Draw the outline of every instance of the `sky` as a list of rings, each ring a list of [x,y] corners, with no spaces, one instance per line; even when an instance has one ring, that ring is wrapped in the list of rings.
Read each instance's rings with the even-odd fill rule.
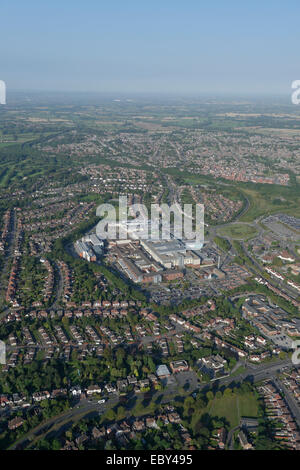
[[[7,90],[27,90],[142,93],[244,93],[259,94],[290,93],[292,80],[300,79],[300,31],[299,24],[300,2],[292,0],[208,0],[81,0],[0,0],[0,79],[6,82]]]

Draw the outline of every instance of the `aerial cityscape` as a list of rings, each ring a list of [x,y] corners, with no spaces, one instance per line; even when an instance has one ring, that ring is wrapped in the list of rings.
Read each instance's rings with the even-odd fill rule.
[[[235,94],[167,92],[156,90],[123,90],[73,90],[73,81],[65,91],[28,85],[25,73],[25,88],[3,82],[0,105],[0,450],[89,450],[122,452],[182,452],[192,456],[194,451],[300,450],[300,360],[297,355],[300,345],[300,108],[291,101],[293,75],[287,84],[287,94],[249,94],[240,90]],[[191,229],[180,237],[177,225],[182,222]],[[204,216],[199,227],[195,207]],[[161,212],[157,221],[153,215],[154,207]],[[120,200],[127,204],[124,215]]]

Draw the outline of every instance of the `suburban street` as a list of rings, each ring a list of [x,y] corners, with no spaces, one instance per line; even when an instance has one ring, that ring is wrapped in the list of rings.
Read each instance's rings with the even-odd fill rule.
[[[171,380],[169,385],[161,391],[157,391],[151,394],[151,401],[156,401],[162,404],[172,404],[176,396],[186,396],[198,391],[208,391],[212,386],[220,388],[224,386],[236,385],[246,380],[256,383],[268,379],[272,379],[285,393],[289,405],[296,418],[298,423],[300,423],[300,412],[293,398],[286,389],[276,377],[277,374],[287,368],[291,368],[292,364],[290,359],[287,359],[261,365],[248,367],[242,374],[234,377],[231,376],[222,378],[219,380],[204,384],[197,383],[197,377],[195,373],[191,372],[185,372],[178,374],[175,378]],[[39,425],[24,436],[13,445],[10,449],[22,448],[28,444],[37,437],[41,438],[42,435],[49,436],[59,435],[80,418],[98,416],[104,413],[109,409],[113,408],[119,403],[126,407],[129,412],[133,405],[130,400],[134,399],[135,404],[144,400],[143,394],[139,395],[133,395],[127,404],[120,402],[120,397],[116,394],[112,394],[104,404],[99,404],[97,400],[92,400],[84,399],[74,405],[73,408],[64,413],[50,419]],[[185,384],[189,384],[187,392],[183,394],[180,390]]]

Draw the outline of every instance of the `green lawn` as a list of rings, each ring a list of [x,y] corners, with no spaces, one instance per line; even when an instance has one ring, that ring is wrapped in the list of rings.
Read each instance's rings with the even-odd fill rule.
[[[224,188],[237,191],[246,197],[251,205],[248,210],[240,219],[241,221],[250,222],[263,215],[281,212],[299,217],[300,215],[300,193],[299,186],[300,177],[292,178],[290,184],[286,186],[271,184],[260,184],[236,182],[225,182]],[[185,182],[192,185],[199,184],[213,184],[220,189],[219,179],[215,179],[211,176],[205,175],[193,175],[186,172],[179,172],[178,169],[168,169],[168,173],[184,178]]]
[[[258,407],[257,398],[250,392],[244,395],[238,395],[234,393],[230,396],[223,396],[220,398],[215,398],[211,401],[208,404],[201,414],[207,413],[212,416],[216,416],[220,418],[224,417],[230,424],[230,429],[238,425],[242,416],[247,417],[257,417]],[[193,420],[195,425],[201,416],[197,413]]]
[[[252,238],[257,234],[257,232],[255,228],[248,224],[240,224],[236,223],[228,226],[218,228],[218,233],[220,236],[232,238],[238,240],[244,240]]]
[[[296,217],[300,215],[300,192],[298,187],[294,186],[266,185],[257,185],[250,188],[248,187],[241,187],[242,192],[246,195],[250,203],[250,209],[239,219],[246,222],[251,221],[262,215],[271,214],[282,212],[292,215]]]
[[[235,372],[231,374],[231,377],[235,377],[241,374],[247,370],[246,367],[242,366],[241,366],[236,370],[235,371]]]

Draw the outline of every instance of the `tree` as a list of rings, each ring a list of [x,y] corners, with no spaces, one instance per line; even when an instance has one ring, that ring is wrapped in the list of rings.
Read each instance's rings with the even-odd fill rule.
[[[106,416],[107,420],[112,421],[114,421],[116,417],[116,416],[115,412],[111,409],[109,409],[105,414],[105,418]]]
[[[116,418],[118,420],[124,419],[126,415],[126,410],[123,406],[119,406],[117,409],[117,413]]]
[[[61,445],[58,439],[53,439],[51,446],[51,449],[54,450],[59,450],[61,449]]]

